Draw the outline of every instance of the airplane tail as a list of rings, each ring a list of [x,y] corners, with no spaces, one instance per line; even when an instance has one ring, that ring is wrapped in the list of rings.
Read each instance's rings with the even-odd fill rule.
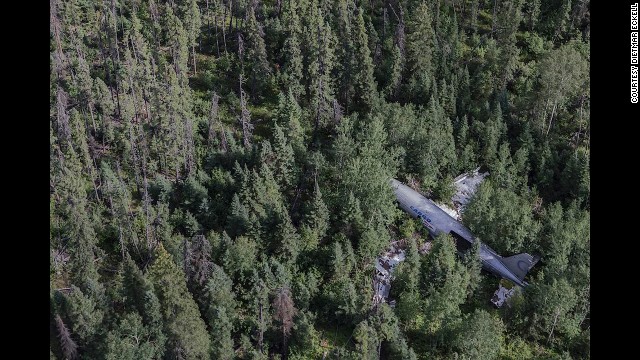
[[[502,258],[503,262],[509,270],[513,272],[519,279],[523,281],[525,276],[532,267],[539,261],[540,257],[536,256],[535,257],[527,253],[521,253],[510,257]]]

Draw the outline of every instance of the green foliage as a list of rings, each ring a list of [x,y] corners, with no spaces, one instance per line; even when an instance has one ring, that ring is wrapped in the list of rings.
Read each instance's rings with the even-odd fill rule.
[[[500,354],[502,345],[504,342],[504,325],[500,319],[491,315],[485,311],[476,309],[474,313],[470,314],[468,319],[464,323],[464,327],[458,330],[458,333],[454,341],[455,347],[463,357],[478,359],[495,359]]]
[[[427,3],[423,0],[411,14],[410,20],[408,24],[407,49],[407,61],[410,72],[409,85],[411,92],[418,103],[424,104],[430,91],[434,74],[432,59],[436,42],[434,31],[432,25],[432,12]]]
[[[532,204],[526,197],[520,196],[511,191],[495,186],[493,181],[488,179],[480,185],[473,200],[469,203],[465,213],[464,221],[474,234],[484,242],[488,244],[499,253],[515,254],[521,252],[525,252],[538,247],[538,235],[541,225],[534,217]]]
[[[204,322],[201,317],[197,306],[187,288],[184,273],[178,268],[161,244],[156,249],[154,255],[155,259],[149,270],[149,277],[156,289],[161,306],[161,311],[164,322],[164,331],[167,336],[167,355],[174,357],[184,356],[195,359],[208,358],[210,342]]]
[[[121,319],[117,328],[107,334],[106,342],[107,346],[105,358],[111,360],[116,360],[151,358],[156,358],[162,356],[157,351],[157,345],[151,340],[150,331],[143,325],[141,317],[136,313],[126,315]]]
[[[212,339],[212,356],[216,358],[225,359],[230,359],[234,348],[232,333],[237,315],[236,312],[236,302],[235,295],[232,289],[233,283],[221,267],[214,264],[211,277],[207,283],[203,301],[206,305],[206,310],[204,317],[209,326]]]
[[[310,0],[272,1],[67,1],[50,2],[50,288],[50,358],[184,359],[203,358],[389,358],[590,358],[590,2],[504,0],[367,2]],[[526,278],[531,286],[498,311],[488,303],[497,279],[480,273],[478,243],[461,258],[447,235],[428,240],[423,226],[398,209],[388,180],[392,178],[408,183],[433,198],[448,202],[453,192],[452,178],[478,167],[490,174],[462,216],[474,235],[504,256],[525,251],[543,257]],[[392,243],[405,246],[406,259],[394,270],[390,298],[397,306],[372,305],[374,261]],[[424,241],[432,241],[429,254],[417,252]]]
[[[376,84],[373,75],[374,70],[372,60],[370,56],[371,52],[368,45],[368,40],[363,17],[363,11],[357,7],[357,15],[354,16],[353,53],[354,58],[353,63],[354,103],[354,107],[361,111],[365,111],[371,108],[374,103],[377,93]]]
[[[91,342],[98,333],[104,314],[99,308],[94,299],[86,295],[78,288],[73,285],[71,293],[68,297],[65,297],[65,310],[71,324],[70,329],[78,340],[79,344],[85,345]]]

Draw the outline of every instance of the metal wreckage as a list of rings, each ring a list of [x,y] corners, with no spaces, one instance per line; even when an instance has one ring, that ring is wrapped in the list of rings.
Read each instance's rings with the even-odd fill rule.
[[[437,204],[406,185],[395,179],[391,179],[390,183],[400,207],[414,218],[419,218],[432,237],[442,233],[449,234],[455,241],[459,255],[467,251],[477,239],[473,235],[460,221],[461,216],[467,203],[475,193],[477,187],[489,173],[479,173],[477,168],[474,172],[458,176],[454,181],[456,192],[452,199],[455,209],[451,209],[445,205]],[[506,281],[500,281],[498,289],[494,294],[491,301],[496,307],[500,307],[513,295],[529,284],[524,279],[529,270],[538,262],[539,257],[524,253],[519,254],[508,257],[503,257],[498,254],[486,244],[481,243],[479,254],[483,270],[491,273]],[[387,301],[389,295],[392,272],[399,263],[405,259],[405,253],[399,242],[394,242],[384,254],[378,257],[375,265],[376,271],[374,278],[374,305]],[[428,241],[420,247],[419,252],[423,254],[427,253],[431,247]],[[391,306],[395,306],[395,301],[389,301]]]

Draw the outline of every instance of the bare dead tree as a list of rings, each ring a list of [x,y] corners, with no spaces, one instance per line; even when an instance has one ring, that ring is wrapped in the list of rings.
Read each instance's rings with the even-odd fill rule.
[[[219,120],[219,96],[214,91],[212,98],[212,104],[210,113],[209,124],[208,140],[208,144],[211,145],[212,141],[216,138],[216,128],[220,135],[220,148],[225,154],[228,150],[228,144],[226,134],[221,122]]]
[[[60,341],[60,345],[65,358],[72,360],[76,358],[77,354],[77,344],[72,340],[70,332],[59,315],[56,315],[55,319],[58,332],[58,336]]]
[[[383,32],[382,39],[385,39],[386,37],[386,31],[388,24],[389,21],[388,16],[388,12],[386,7],[384,7],[383,10]]]
[[[336,130],[341,121],[343,116],[343,112],[342,108],[338,102],[336,98],[333,101],[333,119]]]
[[[124,215],[123,218],[125,220],[128,230],[129,235],[137,253],[140,254],[139,244],[138,246],[139,240],[137,234],[134,230],[132,224],[133,220],[132,219],[133,210],[131,208],[130,200],[127,194],[126,189],[127,185],[122,176],[122,172],[119,161],[117,161],[116,164],[115,174],[117,177],[116,181],[118,182],[116,189],[117,189],[117,194],[120,199],[122,210],[121,210]],[[124,257],[124,251],[123,253],[123,259]]]
[[[184,120],[185,133],[184,140],[184,145],[186,153],[185,156],[185,165],[187,176],[193,172],[195,168],[195,152],[193,136],[193,124],[191,119],[186,116]]]
[[[241,63],[240,68],[243,69],[244,53],[244,41],[243,37],[241,33],[239,33],[237,34],[238,38],[238,57]]]
[[[210,275],[213,268],[213,263],[211,260],[211,254],[212,248],[210,243],[204,235],[195,235],[187,246],[189,247],[189,251],[187,253],[189,257],[185,261],[187,269],[187,274],[190,281],[201,286],[204,286]]]
[[[226,55],[227,54],[226,35],[226,29],[224,25],[224,21],[226,18],[226,13],[227,9],[222,2],[222,0],[220,0],[220,4],[223,5],[223,13],[221,21],[222,25],[221,27],[222,31],[223,39],[223,43],[225,54]],[[219,12],[218,8],[218,4],[216,1],[215,19],[216,27],[216,31],[217,33],[218,16],[218,12]]]
[[[109,9],[105,9],[105,11],[110,11],[113,19],[113,28],[111,28],[111,24],[107,23],[105,16],[105,28],[107,29],[107,33],[111,56],[112,62],[115,70],[121,65],[119,50],[118,29],[118,18],[115,0],[110,0],[111,8]],[[119,81],[118,71],[114,71],[116,92],[116,97],[118,110],[118,114],[122,113],[121,109],[120,100],[120,91],[119,87],[120,79]],[[115,39],[111,41],[112,34]],[[113,55],[115,51],[115,59]],[[106,2],[105,5],[106,8]]]
[[[216,129],[216,123],[218,115],[218,107],[219,97],[215,91],[214,91],[212,96],[210,113],[208,131],[207,142],[209,146],[215,138],[216,132],[215,127]]]
[[[183,265],[183,270],[186,276],[189,277],[190,270],[189,261],[190,257],[191,259],[191,247],[189,242],[185,236],[183,239],[182,245],[183,255],[182,261]]]
[[[263,351],[263,344],[264,336],[265,326],[262,325],[266,322],[264,322],[263,309],[263,305],[264,304],[260,303],[259,308],[259,324],[260,324],[257,330],[259,332],[258,335],[258,345],[260,353],[264,352]]]
[[[150,227],[150,217],[151,197],[148,191],[149,186],[147,176],[143,166],[143,208],[145,215],[144,219],[146,244],[147,246],[147,250],[150,251],[152,250],[155,244],[154,243],[152,233]]]
[[[216,43],[217,55],[219,58],[220,54],[220,51],[218,37],[218,33],[217,12],[217,4],[216,6],[216,11],[214,11],[214,19],[215,33]],[[210,19],[211,15],[209,4],[209,0],[206,0],[207,23],[208,33],[208,39],[210,42],[211,38],[211,24]]]
[[[228,32],[231,33],[232,24],[233,20],[233,7],[234,3],[233,0],[230,0],[229,3],[229,11],[230,19],[229,23]]]
[[[243,143],[246,149],[249,149],[251,145],[251,140],[252,132],[254,127],[251,123],[251,118],[250,113],[247,108],[247,97],[244,90],[242,89],[243,77],[241,73],[239,78],[240,94],[240,108],[241,112],[240,114],[239,121],[242,125],[243,137]]]
[[[391,5],[390,6],[396,16],[398,20],[398,24],[396,28],[395,40],[402,54],[404,57],[405,51],[406,36],[405,33],[404,12],[402,7],[399,8],[400,14],[399,17],[395,12],[395,11]]]
[[[58,0],[50,0],[50,31],[53,35],[55,41],[56,49],[54,55],[54,68],[59,80],[62,71],[63,63],[66,59],[64,53],[62,49],[61,36],[60,37],[61,29],[61,25],[60,20],[58,16]]]
[[[287,340],[291,332],[293,325],[293,318],[297,312],[297,310],[294,305],[290,289],[286,286],[279,288],[274,299],[273,305],[275,312],[274,317],[280,324],[283,338],[282,355],[283,359],[286,359],[287,351]]]
[[[57,92],[57,98],[56,107],[57,119],[58,135],[61,143],[68,143],[71,139],[71,135],[69,123],[69,116],[67,110],[68,94],[58,85]]]

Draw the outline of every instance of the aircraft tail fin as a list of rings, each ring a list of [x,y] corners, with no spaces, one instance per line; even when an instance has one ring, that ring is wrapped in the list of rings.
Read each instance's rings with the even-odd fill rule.
[[[541,259],[537,256],[533,256],[527,253],[523,253],[515,255],[509,257],[503,258],[503,262],[509,270],[513,272],[520,280],[524,280],[524,278],[530,269]]]

